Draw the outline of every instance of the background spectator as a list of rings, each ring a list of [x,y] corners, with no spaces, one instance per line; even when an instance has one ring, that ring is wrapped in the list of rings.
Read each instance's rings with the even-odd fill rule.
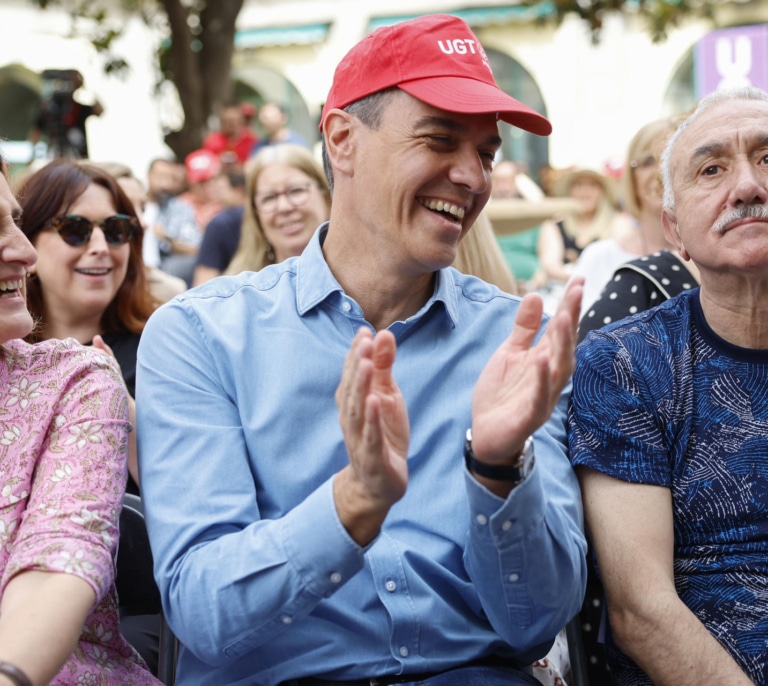
[[[230,171],[220,175],[220,195],[226,207],[213,218],[206,227],[196,262],[193,280],[195,286],[223,273],[231,261],[240,242],[241,228],[246,202],[246,179],[244,173],[239,171]]]
[[[510,234],[497,236],[498,245],[509,268],[515,276],[517,284],[515,292],[526,289],[526,285],[539,271],[539,260],[537,250],[540,227],[537,226],[528,230]],[[521,171],[516,163],[510,160],[501,160],[495,164],[492,173],[491,201],[512,199],[536,202],[543,197],[543,193],[529,177]]]
[[[219,130],[209,133],[205,139],[202,147],[218,155],[222,165],[240,167],[246,162],[258,140],[257,136],[247,125],[244,111],[240,104],[228,104],[221,107],[219,111]]]
[[[192,284],[194,268],[205,226],[223,208],[219,198],[219,185],[217,177],[221,169],[221,163],[215,154],[207,150],[199,150],[189,154],[185,160],[186,190],[178,192],[177,166],[172,162],[155,160],[152,164],[148,175],[150,200],[155,201],[147,206],[148,221],[158,239],[161,256],[161,268],[168,273],[183,279],[188,286]]]
[[[246,182],[246,201],[239,247],[226,271],[227,274],[237,274],[243,271],[257,271],[270,264],[278,263],[289,257],[301,254],[318,225],[328,219],[331,200],[327,181],[320,166],[310,151],[297,145],[282,144],[264,148],[248,166]]]
[[[264,147],[280,143],[291,143],[305,147],[309,147],[308,143],[301,135],[289,128],[289,116],[287,110],[280,104],[273,102],[267,102],[260,107],[258,117],[261,129],[264,135],[254,147],[252,152],[254,156]]]
[[[626,170],[622,179],[626,209],[637,221],[636,231],[625,239],[626,245],[634,252],[644,256],[619,265],[597,300],[585,310],[579,326],[579,340],[583,339],[589,331],[650,308],[679,293],[696,286],[698,282],[698,270],[692,262],[685,262],[665,237],[661,221],[662,191],[659,164],[664,146],[675,129],[675,120],[664,119],[647,124],[638,131],[629,145]]]
[[[634,135],[630,143],[627,156],[627,167],[623,176],[624,204],[632,221],[617,223],[612,235],[589,246],[579,258],[573,273],[585,276],[585,286],[580,317],[591,319],[590,312],[594,303],[619,266],[640,256],[671,248],[661,225],[662,192],[658,169],[658,164],[667,139],[674,132],[675,122],[670,119],[662,119],[645,125]]]

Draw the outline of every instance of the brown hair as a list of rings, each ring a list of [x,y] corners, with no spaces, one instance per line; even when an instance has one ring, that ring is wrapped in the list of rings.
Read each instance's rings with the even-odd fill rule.
[[[36,235],[47,227],[49,221],[56,216],[67,211],[92,183],[101,186],[109,192],[118,213],[137,216],[132,203],[114,178],[96,165],[58,158],[24,180],[17,190],[17,196],[23,212],[22,230],[32,243]],[[140,334],[151,314],[158,305],[148,288],[142,256],[142,232],[136,232],[129,242],[129,256],[126,276],[117,293],[101,316],[102,333],[114,333],[129,332]],[[42,319],[44,315],[44,302],[42,287],[38,278],[27,278],[27,297],[29,309],[35,319]]]
[[[472,227],[462,239],[458,247],[457,253],[452,266],[460,272],[476,276],[510,294],[518,294],[514,275],[505,260],[491,222],[484,209],[477,218]]]
[[[254,206],[254,197],[257,191],[258,177],[265,168],[277,164],[293,167],[301,171],[316,182],[329,208],[331,203],[329,187],[320,165],[309,150],[301,146],[288,143],[284,143],[264,147],[246,166],[246,200],[242,223],[240,240],[238,248],[225,272],[229,275],[235,275],[245,271],[257,271],[274,262],[274,255],[268,243]]]

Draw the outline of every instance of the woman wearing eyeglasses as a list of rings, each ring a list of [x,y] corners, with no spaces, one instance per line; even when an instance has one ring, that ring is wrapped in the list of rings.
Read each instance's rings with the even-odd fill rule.
[[[22,340],[34,326],[25,301],[25,273],[35,269],[37,256],[29,241],[18,228],[21,210],[6,181],[4,164],[0,158],[0,378],[2,415],[0,419],[0,686],[65,686],[80,684],[160,685],[120,633],[114,581],[121,489],[115,485],[125,479],[129,425],[125,390],[113,361],[69,341],[52,340],[31,345]]]
[[[243,217],[239,246],[226,271],[227,274],[237,274],[243,271],[257,271],[264,267],[301,254],[317,227],[329,218],[331,200],[327,182],[321,167],[309,150],[295,144],[280,144],[263,148],[250,162],[246,169],[246,204]]]

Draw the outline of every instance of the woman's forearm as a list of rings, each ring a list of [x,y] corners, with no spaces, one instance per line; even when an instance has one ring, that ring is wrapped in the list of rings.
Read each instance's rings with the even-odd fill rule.
[[[6,586],[0,605],[0,660],[10,663],[23,671],[35,686],[45,686],[59,671],[74,649],[81,634],[86,619],[95,602],[95,593],[89,584],[82,579],[71,574],[28,571],[17,575]]]

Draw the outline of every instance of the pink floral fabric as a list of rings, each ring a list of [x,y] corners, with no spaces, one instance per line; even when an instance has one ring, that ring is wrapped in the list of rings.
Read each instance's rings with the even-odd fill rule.
[[[0,363],[0,491],[0,596],[11,578],[22,571],[33,570],[74,574],[92,585],[98,600],[88,618],[76,649],[51,684],[57,686],[157,685],[161,683],[150,674],[142,660],[120,634],[114,578],[119,515],[127,477],[128,421],[126,391],[115,365],[105,356],[72,340],[51,340],[32,346],[16,339],[5,344]]]

